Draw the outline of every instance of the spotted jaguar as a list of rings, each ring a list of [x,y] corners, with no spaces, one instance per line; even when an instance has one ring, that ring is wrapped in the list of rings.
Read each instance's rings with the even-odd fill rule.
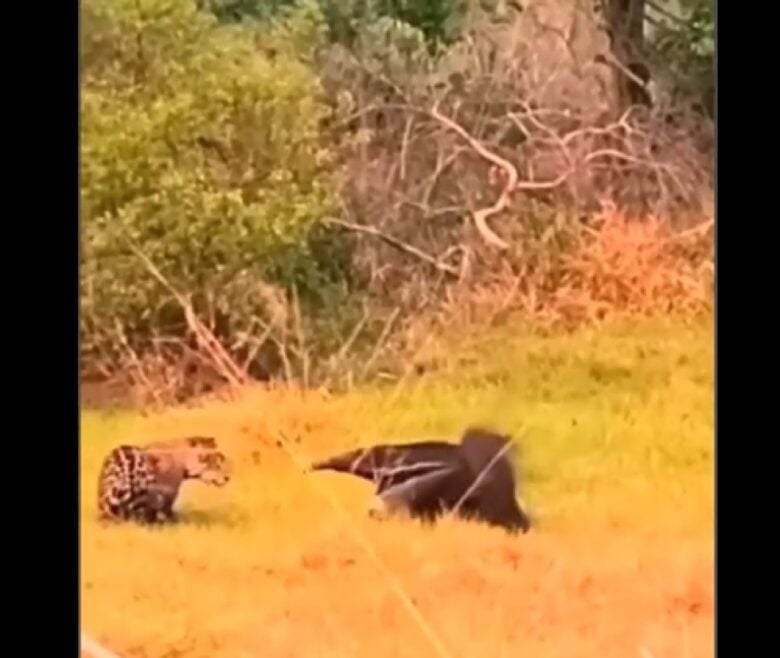
[[[224,486],[230,479],[228,461],[213,437],[192,436],[184,438],[151,442],[142,446],[123,444],[113,449],[104,460],[98,479],[98,503],[99,517],[103,520],[136,521],[146,523],[155,523],[176,520],[173,508],[183,481],[187,479],[197,479],[214,486]]]

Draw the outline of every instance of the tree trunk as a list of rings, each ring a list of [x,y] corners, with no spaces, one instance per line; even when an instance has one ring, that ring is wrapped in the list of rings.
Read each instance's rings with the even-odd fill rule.
[[[621,111],[634,104],[650,105],[650,98],[645,86],[649,80],[649,69],[646,64],[644,55],[645,47],[644,32],[645,0],[603,0],[612,54],[619,64],[615,73],[618,100]],[[630,71],[632,75],[628,75],[625,71]],[[644,83],[639,84],[637,78]]]

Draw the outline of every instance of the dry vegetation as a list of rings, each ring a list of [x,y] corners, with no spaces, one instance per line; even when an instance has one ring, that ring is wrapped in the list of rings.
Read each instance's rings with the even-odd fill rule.
[[[508,262],[476,281],[451,284],[437,301],[431,292],[404,309],[404,295],[410,288],[401,288],[394,309],[381,323],[375,339],[361,349],[355,349],[358,338],[371,318],[366,310],[339,347],[328,356],[316,354],[312,337],[307,335],[296,298],[290,298],[269,286],[266,293],[274,320],[257,345],[272,339],[280,357],[281,379],[291,386],[316,384],[326,389],[349,387],[379,378],[384,381],[402,381],[411,373],[428,366],[426,354],[441,349],[443,336],[478,334],[513,317],[543,334],[598,326],[605,321],[623,317],[711,317],[714,295],[714,219],[705,217],[689,221],[681,228],[657,216],[632,214],[605,202],[600,212],[593,214],[588,222],[567,233],[565,251],[546,244],[556,236],[551,232],[524,255],[525,263],[517,267]],[[227,394],[251,381],[245,361],[236,361],[189,305],[184,295],[170,288],[185,312],[194,343],[187,347],[184,362],[172,362],[163,350],[140,359],[130,348],[116,398],[143,408],[159,407],[194,396],[204,389]],[[111,384],[102,382],[93,389],[86,385],[87,399],[97,401],[111,392]],[[153,276],[170,285],[150,261],[140,254]],[[312,381],[311,371],[317,369],[318,381]]]
[[[514,325],[442,347],[437,371],[385,388],[332,396],[310,392],[247,390],[235,399],[149,414],[84,415],[82,446],[81,608],[83,630],[124,657],[355,656],[576,656],[705,657],[713,656],[713,409],[712,332],[709,324],[652,321],[538,338]],[[521,537],[453,520],[428,529],[400,520],[376,523],[365,516],[371,487],[337,475],[302,475],[307,459],[380,438],[406,440],[422,436],[453,436],[468,422],[489,422],[511,431],[520,441],[524,482],[521,492],[538,523],[536,531]],[[216,434],[235,462],[235,479],[222,491],[194,484],[185,489],[180,526],[155,531],[131,527],[101,528],[95,520],[94,485],[100,459],[112,444],[191,432]],[[278,443],[287,436],[291,452]]]
[[[343,387],[402,375],[431,325],[490,325],[513,313],[544,329],[590,325],[613,315],[709,312],[712,272],[713,123],[665,78],[672,61],[653,63],[653,81],[658,90],[652,102],[621,100],[623,73],[607,34],[615,27],[603,10],[627,3],[579,3],[537,0],[524,6],[469,7],[461,36],[433,51],[422,30],[383,15],[358,23],[351,41],[327,38],[327,23],[313,0],[257,25],[224,25],[186,0],[146,0],[141,4],[88,0],[82,73],[85,88],[82,297],[82,362],[85,399],[94,402],[112,389],[139,405],[176,403],[209,391],[254,380]],[[148,54],[169,52],[175,66]]]

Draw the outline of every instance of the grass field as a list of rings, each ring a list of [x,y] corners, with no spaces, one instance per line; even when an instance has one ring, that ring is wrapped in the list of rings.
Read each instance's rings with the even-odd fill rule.
[[[81,629],[123,657],[261,658],[432,656],[466,658],[688,658],[713,656],[714,609],[713,337],[710,325],[688,326],[668,321],[581,332],[547,339],[508,329],[454,347],[438,372],[396,385],[329,397],[313,393],[249,391],[239,400],[153,414],[82,414]],[[401,520],[375,521],[366,517],[372,486],[336,473],[301,474],[304,461],[376,440],[455,437],[468,423],[486,423],[514,434],[520,446],[521,494],[538,526],[530,535],[515,537],[478,525],[448,520],[431,529]],[[95,481],[101,459],[113,444],[186,434],[215,434],[234,462],[234,478],[224,490],[189,482],[180,501],[182,522],[171,528],[102,527],[95,521]],[[293,456],[276,444],[281,431],[292,439]]]

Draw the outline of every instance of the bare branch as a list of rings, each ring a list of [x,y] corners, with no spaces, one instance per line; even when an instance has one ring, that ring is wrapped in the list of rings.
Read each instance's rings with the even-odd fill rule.
[[[463,151],[460,147],[445,158],[441,159],[441,151],[437,155],[437,166],[430,180],[425,192],[422,203],[428,206],[440,179],[443,174],[456,160]]]
[[[363,312],[359,320],[355,325],[347,338],[333,357],[329,365],[329,370],[330,374],[327,381],[329,383],[332,379],[334,374],[338,372],[347,355],[365,326],[370,317],[367,306],[364,304]]]
[[[487,223],[488,218],[502,211],[508,206],[511,196],[518,182],[518,176],[516,168],[508,161],[487,149],[467,132],[464,128],[439,112],[437,105],[435,103],[430,113],[432,117],[464,139],[480,156],[503,170],[506,175],[506,179],[503,191],[493,206],[473,212],[475,226],[485,242],[501,250],[507,249],[510,245],[496,234]]]
[[[309,370],[310,366],[308,350],[306,344],[305,330],[303,324],[303,317],[300,305],[300,302],[296,287],[293,287],[293,319],[295,326],[296,336],[298,343],[299,357],[301,361],[302,373],[302,379],[301,383],[304,389],[308,388],[309,384]]]
[[[196,336],[201,345],[213,359],[220,372],[232,386],[239,387],[249,383],[249,377],[230,357],[214,335],[198,318],[189,300],[173,286],[148,257],[128,239],[126,238],[129,248],[141,261],[152,275],[173,295],[184,311],[187,324]]]
[[[683,241],[689,238],[697,238],[707,233],[714,225],[714,220],[711,219],[696,226],[676,234],[667,239],[667,243]]]
[[[643,89],[648,89],[648,84],[638,76],[625,65],[613,54],[607,51],[608,52],[603,52],[596,56],[596,61],[603,61],[616,68],[624,75],[637,85]]]
[[[157,389],[152,384],[146,375],[143,365],[137,353],[130,344],[123,327],[119,319],[115,317],[114,321],[116,334],[120,344],[124,349],[128,355],[129,359],[142,383],[155,399],[156,403],[162,403],[162,400]]]
[[[370,356],[363,368],[362,375],[363,379],[370,371],[391,331],[392,327],[401,311],[401,307],[397,306],[393,311],[387,320]]]
[[[400,158],[400,169],[399,176],[401,181],[406,180],[406,165],[409,140],[414,121],[413,117],[409,116],[407,119],[403,136]]]
[[[686,22],[684,18],[672,12],[668,9],[660,5],[659,3],[652,0],[645,0],[645,4],[652,10],[657,12],[664,17],[674,22],[679,26],[685,26]],[[649,18],[646,14],[645,19]]]
[[[538,190],[555,188],[564,182],[571,173],[571,168],[551,181],[526,181],[520,182],[516,167],[512,163],[486,148],[462,127],[451,119],[443,115],[438,109],[438,104],[434,104],[431,113],[432,117],[457,134],[468,143],[479,156],[498,167],[505,172],[506,178],[503,189],[499,197],[492,206],[473,212],[475,225],[484,241],[501,250],[505,250],[509,247],[508,243],[497,235],[487,224],[487,220],[494,215],[506,209],[511,201],[511,195],[518,190]]]
[[[362,233],[376,237],[384,241],[388,244],[429,264],[439,271],[443,272],[454,277],[458,277],[458,271],[457,269],[426,253],[417,248],[383,232],[372,226],[357,224],[333,218],[328,218],[324,220],[329,224],[339,226],[348,230]]]

